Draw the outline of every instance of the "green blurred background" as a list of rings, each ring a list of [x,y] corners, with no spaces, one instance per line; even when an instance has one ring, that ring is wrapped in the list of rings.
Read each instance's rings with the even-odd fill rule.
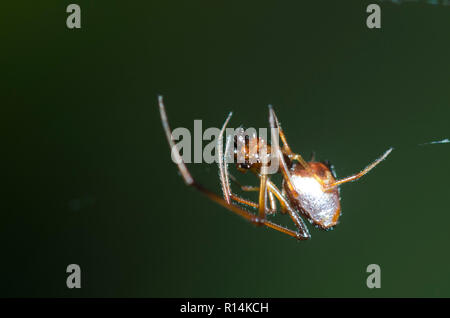
[[[81,7],[82,29],[66,29],[66,7],[71,1],[2,2],[0,25],[2,73],[1,94],[3,200],[1,206],[0,239],[1,296],[60,297],[294,297],[450,297],[449,165],[450,145],[417,146],[417,144],[449,137],[450,7],[418,3],[394,4],[382,1],[382,29],[372,31],[365,26],[367,1],[76,1]],[[299,242],[272,230],[255,227],[185,186],[172,162],[157,110],[156,94],[164,94],[171,126],[193,128],[193,119],[203,119],[203,127],[220,127],[229,111],[235,111],[230,126],[267,127],[267,104],[273,103],[293,149],[308,157],[315,150],[319,160],[330,159],[341,177],[357,172],[391,146],[396,148],[391,156],[365,178],[341,188],[343,214],[335,230],[326,232],[311,228],[312,241]],[[197,179],[220,193],[216,165],[189,165]],[[82,289],[70,291],[66,286],[66,266],[73,263],[81,265]],[[373,263],[381,265],[381,289],[366,288],[366,266]]]

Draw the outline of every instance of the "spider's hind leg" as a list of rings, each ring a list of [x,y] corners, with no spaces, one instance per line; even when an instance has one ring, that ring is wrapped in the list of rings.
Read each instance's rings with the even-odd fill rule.
[[[371,170],[374,168],[390,154],[393,149],[391,146],[382,156],[381,156],[361,171],[360,172],[346,178],[337,181],[327,186],[326,191],[330,190],[341,184],[357,180],[366,174]]]

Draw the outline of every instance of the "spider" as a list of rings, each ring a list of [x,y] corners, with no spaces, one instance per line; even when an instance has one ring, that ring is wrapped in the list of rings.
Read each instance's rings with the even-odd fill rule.
[[[266,226],[300,240],[309,240],[311,236],[301,216],[308,220],[317,227],[324,230],[332,229],[338,222],[341,213],[339,185],[359,179],[371,170],[388,156],[394,148],[389,148],[385,153],[361,171],[346,178],[337,180],[332,166],[327,162],[321,162],[315,161],[314,156],[307,163],[302,156],[292,151],[287,142],[285,134],[281,128],[272,106],[269,104],[269,122],[272,132],[271,136],[272,144],[268,145],[264,139],[253,136],[249,136],[245,141],[244,146],[231,151],[235,158],[239,155],[244,155],[245,161],[237,164],[237,170],[242,172],[251,171],[260,179],[259,187],[241,185],[228,171],[228,165],[223,152],[223,134],[232,114],[231,112],[227,118],[217,139],[218,161],[223,197],[204,187],[193,178],[182,159],[180,154],[173,141],[162,96],[158,96],[159,109],[164,130],[178,168],[185,183],[201,192],[210,199],[252,223],[259,226]],[[287,214],[295,224],[296,231],[290,229],[268,220],[267,215],[274,215],[277,211],[276,199],[279,202],[282,214]],[[278,159],[277,173],[281,173],[283,179],[281,191],[272,181],[266,169],[272,159]],[[236,182],[242,191],[259,191],[258,203],[243,198],[232,192],[229,180]],[[264,146],[268,150],[273,150],[267,152],[268,158],[256,157],[250,158],[249,148],[253,147],[257,149]],[[229,153],[233,138],[229,136],[226,142],[225,154]],[[281,148],[273,131],[277,131],[283,144]],[[249,207],[257,210],[257,214],[252,213],[241,206]],[[234,135],[234,147],[238,138]]]

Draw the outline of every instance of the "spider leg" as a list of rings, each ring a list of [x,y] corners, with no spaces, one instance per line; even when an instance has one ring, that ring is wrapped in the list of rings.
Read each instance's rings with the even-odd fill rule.
[[[223,134],[225,130],[231,116],[231,112],[224,124],[218,138],[218,162],[220,174],[220,180],[222,187],[224,197],[228,204],[231,204],[230,199],[245,205],[258,209],[258,204],[246,199],[240,197],[235,194],[231,191],[231,187],[229,181],[228,164],[227,159],[230,152],[230,146],[232,141],[234,137],[228,135],[226,144],[225,153],[223,153],[223,143],[222,145],[223,138]]]
[[[281,212],[284,214],[286,214],[288,211],[286,207],[282,205],[281,206]],[[286,197],[286,192],[284,187],[282,187],[281,193],[283,197]]]
[[[229,176],[230,180],[238,185],[242,191],[249,192],[255,192],[259,191],[260,187],[254,186],[242,185],[233,175],[229,174]],[[276,213],[277,209],[277,206],[274,194],[270,191],[269,190],[268,195],[270,205],[270,209],[267,210],[267,214],[271,215]]]
[[[269,105],[269,122],[271,130],[271,145],[275,153],[276,158],[275,159],[279,160],[279,164],[281,172],[286,183],[289,189],[293,194],[295,196],[299,195],[298,194],[293,184],[289,170],[286,163],[282,152],[279,146],[278,137],[274,130],[278,129],[278,133],[281,137],[280,128],[278,123],[275,119],[276,117],[271,105]],[[306,166],[309,167],[309,165]]]
[[[305,161],[301,155],[293,152],[288,145],[286,138],[277,118],[272,106],[269,104],[269,120],[271,128],[278,128],[279,135],[283,143],[283,150],[292,160],[296,160],[298,162],[306,169],[311,172],[311,175],[324,187],[326,187],[322,179],[312,172],[309,164]],[[286,164],[283,156],[283,152],[279,148],[278,144],[274,147],[278,147],[279,157],[282,173],[287,183],[288,187],[290,191],[296,194],[297,193],[294,189],[290,175]],[[272,130],[272,145],[273,147],[274,141],[278,141]]]
[[[225,200],[230,204],[230,196],[231,192],[227,175],[226,176],[227,165],[224,161],[223,146],[223,134],[230,119],[232,115],[232,112],[230,112],[221,130],[217,140],[218,158],[218,163],[220,175],[220,179],[223,193]],[[228,154],[228,139],[227,143],[225,155],[226,157]]]
[[[265,219],[266,217],[267,196],[267,183],[268,179],[266,174],[262,174],[260,177],[260,183],[259,198],[258,203],[259,201],[259,214],[260,218]]]
[[[382,156],[381,156],[361,171],[358,173],[340,180],[334,182],[326,187],[326,191],[330,190],[339,185],[345,183],[357,180],[366,174],[376,166],[382,161],[390,154],[393,149],[391,146]]]
[[[272,191],[269,191],[268,194],[270,206],[270,209],[268,210],[268,214],[273,215],[271,214],[275,214],[277,210],[277,206],[276,202],[275,197]]]
[[[238,179],[231,174],[229,174],[229,178],[232,182],[236,183],[236,185],[240,187],[242,191],[249,192],[256,191],[254,192],[259,191],[259,187],[255,186],[245,185],[243,185],[237,180]]]
[[[191,186],[202,193],[210,199],[247,220],[256,225],[263,225],[298,239],[305,239],[305,237],[296,232],[274,223],[265,219],[261,219],[260,217],[249,212],[237,206],[227,202],[227,201],[215,193],[207,189],[194,180],[182,159],[181,156],[172,139],[172,135],[164,105],[162,96],[158,96],[159,108],[163,127],[172,152],[172,156],[175,160],[178,168],[186,185]]]
[[[271,122],[271,127],[276,128],[278,128],[279,133],[279,137],[280,137],[283,143],[283,152],[287,154],[289,157],[294,156],[295,156],[294,160],[297,160],[304,168],[308,169],[309,167],[308,163],[305,161],[301,155],[293,153],[293,152],[287,142],[287,140],[283,130],[280,125],[277,117],[274,110],[273,109],[272,105],[269,105],[269,107],[270,117],[273,119],[268,121],[273,121],[273,126]]]
[[[283,143],[283,149],[286,153],[286,154],[290,155],[293,153],[290,147],[287,142],[284,132],[281,127],[279,123],[278,119],[273,109],[272,105],[269,105],[270,116],[273,117],[273,118],[275,125],[274,127],[278,128],[280,137]]]
[[[293,221],[297,228],[299,232],[299,235],[302,235],[304,239],[309,239],[310,235],[308,230],[305,224],[300,216],[297,211],[293,208],[292,207],[289,202],[276,186],[270,181],[268,181],[267,185],[270,192],[274,194],[277,198],[280,203],[282,210],[286,211],[289,215]]]

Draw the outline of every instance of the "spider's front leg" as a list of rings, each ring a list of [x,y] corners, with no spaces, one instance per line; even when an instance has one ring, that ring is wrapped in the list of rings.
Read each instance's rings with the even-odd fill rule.
[[[230,120],[232,113],[230,113],[225,122],[221,130],[217,139],[218,161],[220,181],[224,198],[228,204],[231,204],[231,200],[235,201],[248,206],[258,209],[258,204],[246,199],[242,198],[238,196],[232,192],[229,180],[228,166],[228,162],[227,160],[229,156],[231,148],[230,149],[233,138],[233,135],[227,137],[225,152],[224,154],[223,149],[223,135],[229,120]]]
[[[237,214],[251,222],[255,224],[261,224],[260,220],[254,215],[236,206],[231,204],[227,200],[222,198],[213,192],[207,189],[197,182],[195,180],[190,173],[185,164],[172,138],[172,133],[169,124],[162,96],[158,96],[159,108],[163,127],[170,147],[172,152],[172,158],[174,158],[177,165],[179,171],[186,185],[192,187],[196,189],[205,195],[210,199],[215,202],[225,207],[231,211]]]

